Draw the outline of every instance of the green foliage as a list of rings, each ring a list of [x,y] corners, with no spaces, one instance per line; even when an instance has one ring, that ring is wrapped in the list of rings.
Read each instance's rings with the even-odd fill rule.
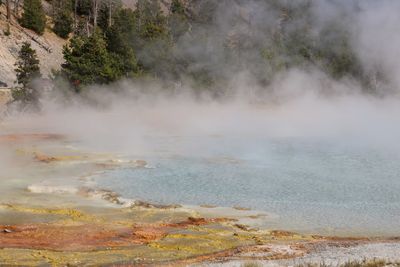
[[[37,103],[39,95],[36,89],[32,85],[33,80],[41,77],[39,65],[39,61],[36,54],[36,51],[32,49],[30,43],[24,42],[19,52],[15,70],[17,75],[17,82],[21,87],[13,91],[13,97],[15,101],[20,101],[23,103]]]
[[[215,22],[216,16],[216,11],[219,5],[218,1],[212,0],[203,0],[201,1],[193,1],[193,3],[191,3],[191,9],[193,13],[191,17],[191,19],[195,24],[208,25],[212,24]]]
[[[98,12],[97,25],[102,31],[106,31],[109,27],[109,6],[108,6],[105,1],[104,3],[100,5],[100,8]],[[111,19],[113,19],[112,17]]]
[[[71,14],[71,12],[67,9],[59,9],[56,14],[54,18],[54,25],[53,30],[56,34],[62,38],[68,38],[69,34],[73,31],[73,20]]]
[[[338,265],[338,264],[333,265],[329,265],[322,262],[323,263],[308,263],[296,265],[296,267],[338,267],[336,266],[343,267],[374,267],[395,266],[400,266],[400,263],[387,261],[378,259],[369,260],[363,259],[365,260],[357,261],[347,261],[346,263]]]
[[[10,36],[11,34],[10,29],[8,26],[7,29],[3,32],[5,36]]]
[[[39,34],[43,34],[45,29],[46,23],[46,18],[41,2],[41,0],[24,0],[23,13],[22,18],[21,16],[20,22],[23,27],[31,29],[37,33]]]
[[[357,261],[349,261],[343,264],[342,263],[342,267],[376,267],[393,266],[399,266],[399,264],[394,264],[384,261],[386,260],[373,259],[375,260],[367,261],[369,260]]]
[[[285,8],[282,3],[276,2],[277,7],[282,10],[283,18],[279,32],[273,37],[269,45],[261,49],[261,54],[272,73],[277,72],[294,67],[315,66],[324,71],[330,76],[335,79],[339,79],[348,76],[360,80],[364,79],[363,69],[353,49],[350,44],[349,37],[346,31],[346,27],[340,24],[336,21],[326,23],[320,32],[316,36],[312,18],[311,5],[309,1],[300,1]]]
[[[262,265],[261,263],[255,262],[246,262],[242,264],[241,267],[261,267]]]
[[[65,46],[63,51],[65,62],[62,66],[63,73],[74,86],[78,92],[83,86],[96,83],[101,84],[112,82],[118,78],[118,72],[115,66],[115,62],[107,50],[106,42],[101,32],[97,30],[91,37],[83,37],[77,36],[72,38],[69,46]]]
[[[36,51],[32,49],[30,43],[24,42],[19,52],[18,56],[18,60],[16,64],[17,82],[19,84],[23,87],[27,87],[27,86],[33,78],[40,76],[39,61],[36,54]]]
[[[138,38],[136,28],[136,19],[134,11],[127,9],[122,9],[117,12],[114,18],[114,22],[112,26],[106,32],[107,41],[109,50],[116,53],[122,54],[128,47],[132,47],[134,44],[136,39]]]
[[[114,22],[110,28],[106,30],[106,38],[108,45],[108,50],[113,57],[115,66],[118,71],[118,76],[130,77],[134,76],[138,71],[138,67],[136,58],[134,50],[134,41],[137,37],[136,28],[136,20],[135,15],[133,11],[129,9],[122,9],[117,12],[114,18]]]
[[[138,0],[135,11],[137,19],[137,27],[139,35],[143,40],[152,40],[157,39],[164,36],[168,34],[168,30],[166,26],[166,19],[162,12],[161,8],[157,0]]]
[[[345,25],[326,22],[323,26],[314,24],[316,19],[312,9],[312,1],[307,0],[291,1],[268,0],[258,1],[267,8],[271,18],[265,18],[264,11],[246,13],[246,1],[237,1],[236,5],[244,5],[243,9],[229,10],[230,0],[199,0],[194,1],[172,0],[168,16],[162,12],[159,0],[137,0],[135,11],[124,9],[117,2],[113,2],[110,21],[109,4],[108,0],[99,7],[98,28],[103,31],[104,35],[98,32],[89,37],[74,37],[69,47],[64,50],[66,62],[63,66],[64,75],[79,89],[92,83],[107,83],[122,77],[136,77],[140,74],[155,78],[176,81],[184,77],[193,82],[194,88],[223,88],[231,77],[228,74],[244,70],[252,74],[256,81],[263,85],[269,84],[277,73],[293,68],[317,67],[333,78],[338,79],[348,77],[356,79],[363,84],[369,84],[364,71],[349,40]],[[78,15],[87,15],[91,13],[90,0],[80,0],[78,6]],[[59,16],[59,36],[66,36],[69,31],[67,20]],[[228,12],[224,18],[219,17],[219,12]],[[259,23],[267,19],[270,19],[270,23]],[[83,25],[83,29],[91,29]]]
[[[340,28],[332,24],[332,26],[324,30],[321,34],[321,36],[325,36],[325,39],[322,39],[319,43],[320,46],[315,50],[317,50],[316,54],[319,61],[323,63],[323,67],[333,78],[340,78],[344,76],[352,76],[359,79],[362,75],[362,70],[361,65],[356,56],[355,52],[349,43],[349,39],[347,33]]]
[[[100,6],[98,17],[97,26],[101,28],[105,32],[114,22],[115,17],[118,16],[119,11],[121,10],[123,5],[122,4],[121,0],[109,0],[107,1],[103,1]],[[111,13],[111,17],[110,19],[110,15]]]
[[[77,4],[77,9],[76,7],[77,15],[82,16],[87,16],[92,12],[91,1],[92,0],[79,0]]]
[[[165,17],[157,0],[138,0],[134,13],[136,21],[136,33],[134,38],[133,47],[135,49],[138,60],[138,63],[140,67],[144,72],[149,73],[157,77],[161,77],[168,72],[165,67],[170,63],[171,47],[171,41],[166,17]]]
[[[170,14],[168,18],[168,26],[170,30],[171,35],[174,40],[177,40],[186,33],[189,29],[189,22],[185,12],[185,7],[181,1],[182,0],[173,0],[171,4],[170,10]]]
[[[185,7],[181,0],[173,0],[171,4],[170,11],[172,14],[176,14],[183,15],[185,14]]]

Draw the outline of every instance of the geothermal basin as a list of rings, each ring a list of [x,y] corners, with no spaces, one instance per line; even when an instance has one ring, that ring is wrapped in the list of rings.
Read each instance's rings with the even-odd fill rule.
[[[201,262],[233,259],[240,262],[250,253],[263,260],[316,259],[332,254],[331,246],[346,249],[351,246],[357,255],[380,256],[369,252],[373,248],[378,248],[380,252],[400,251],[396,238],[400,229],[400,185],[399,148],[391,140],[390,135],[380,139],[360,138],[352,131],[345,135],[341,134],[326,135],[314,128],[315,136],[303,131],[297,135],[271,133],[259,125],[257,135],[251,131],[235,130],[230,122],[220,125],[206,123],[207,132],[199,126],[193,130],[175,129],[166,123],[162,129],[142,122],[148,118],[138,116],[129,126],[110,120],[124,115],[109,114],[85,113],[70,125],[69,114],[56,118],[43,116],[4,121],[0,138],[1,155],[0,222],[0,257],[5,264],[34,266],[38,264],[59,265],[75,263],[79,265],[136,264],[165,264],[169,262],[184,265]],[[93,129],[81,127],[88,121],[92,122]],[[108,121],[112,126],[101,126],[103,121]],[[251,116],[267,113],[257,110]],[[116,126],[122,129],[115,134]]]
[[[226,207],[243,207],[264,212],[269,215],[263,223],[268,228],[281,227],[288,230],[329,235],[395,235],[400,232],[400,225],[396,222],[400,221],[400,154],[393,151],[386,151],[354,145],[331,142],[288,138],[276,140],[226,137],[149,137],[151,143],[164,144],[158,148],[163,151],[140,157],[149,163],[150,168],[125,168],[108,171],[95,179],[99,186],[121,193],[125,198],[139,199],[164,204],[178,203],[192,205],[210,205]],[[182,146],[183,142],[185,147],[191,146],[194,151],[202,151],[199,156],[190,151],[177,153],[176,148]]]

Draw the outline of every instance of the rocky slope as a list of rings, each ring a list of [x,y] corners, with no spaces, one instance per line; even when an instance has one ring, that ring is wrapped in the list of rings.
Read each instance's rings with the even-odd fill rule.
[[[41,71],[44,77],[48,77],[51,73],[51,69],[58,70],[63,61],[62,49],[66,42],[67,41],[60,38],[47,28],[45,32],[41,37],[32,31],[20,27],[15,18],[14,17],[10,29],[11,35],[6,35],[7,28],[5,4],[0,5],[0,87],[5,87],[6,83],[8,88],[13,86],[16,78],[14,70],[15,68],[15,63],[18,56],[18,52],[23,42],[30,42],[32,46],[37,52],[40,63]],[[123,6],[134,9],[136,4],[137,0],[123,0]],[[161,6],[164,12],[168,12],[168,9],[171,2],[170,0],[160,0]],[[44,7],[48,9],[49,4],[43,1]]]
[[[44,77],[48,77],[51,73],[51,69],[59,69],[60,65],[63,61],[62,49],[66,41],[58,37],[54,33],[47,29],[43,36],[39,36],[30,30],[20,27],[16,21],[14,20],[10,28],[10,35],[6,35],[7,24],[5,14],[5,8],[3,4],[0,8],[0,81],[7,84],[10,88],[14,85],[15,77],[14,66],[18,56],[18,52],[23,42],[30,42],[33,48],[36,50],[40,63],[41,70]]]
[[[3,111],[4,113],[5,108],[5,104],[9,102],[11,99],[11,91],[8,89],[4,89],[0,88],[0,117]]]

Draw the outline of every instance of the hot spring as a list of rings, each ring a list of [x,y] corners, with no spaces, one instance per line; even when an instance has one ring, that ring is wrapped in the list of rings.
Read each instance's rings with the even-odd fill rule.
[[[397,100],[374,99],[358,96],[322,99],[316,97],[306,97],[280,105],[262,105],[238,103],[219,103],[203,104],[189,99],[125,102],[119,98],[111,108],[99,110],[83,107],[47,111],[33,118],[20,118],[6,127],[32,132],[46,132],[67,135],[69,141],[63,144],[80,151],[100,152],[117,159],[146,161],[148,165],[144,168],[125,166],[94,175],[93,186],[99,189],[110,189],[125,198],[163,204],[178,204],[192,206],[244,207],[266,216],[256,222],[257,227],[262,227],[328,235],[396,236],[400,231],[400,147],[398,141],[400,134],[400,106]],[[70,177],[76,172],[73,165],[64,165],[62,175],[54,173],[38,179],[54,179],[54,183],[75,186]]]
[[[220,136],[198,137],[147,137],[148,142],[154,144],[154,152],[141,157],[150,164],[150,168],[130,168],[111,171],[97,178],[98,186],[109,188],[120,193],[125,197],[166,204],[176,203],[194,205],[204,204],[228,207],[238,206],[266,212],[275,215],[265,221],[265,226],[305,232],[338,235],[346,234],[391,235],[400,232],[400,178],[400,153],[353,144],[303,138],[286,138],[276,139],[258,138],[248,139]],[[181,146],[193,148],[183,151],[176,151]]]

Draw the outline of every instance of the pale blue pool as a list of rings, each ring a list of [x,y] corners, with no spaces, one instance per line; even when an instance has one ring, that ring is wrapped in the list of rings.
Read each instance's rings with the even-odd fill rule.
[[[130,155],[130,157],[144,159],[155,168],[143,169],[122,169],[109,172],[98,179],[99,186],[112,189],[120,193],[125,197],[161,203],[206,204],[231,207],[237,205],[276,214],[280,217],[265,222],[268,227],[288,229],[307,232],[316,232],[328,234],[347,234],[394,235],[400,234],[400,154],[396,150],[384,149],[335,141],[288,138],[282,139],[269,139],[242,137],[147,137],[154,147],[143,155]]]

